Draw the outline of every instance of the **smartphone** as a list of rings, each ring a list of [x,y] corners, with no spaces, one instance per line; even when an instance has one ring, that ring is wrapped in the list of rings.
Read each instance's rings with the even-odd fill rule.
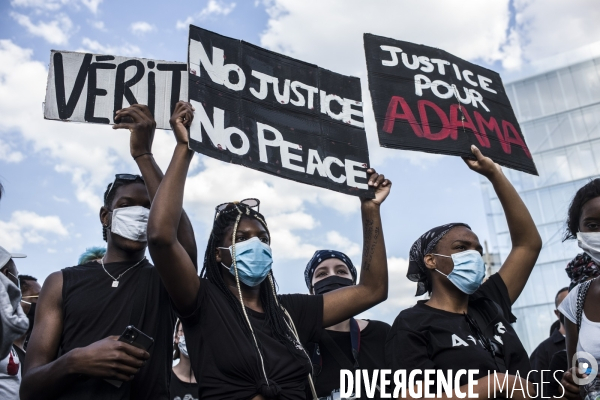
[[[131,345],[147,351],[151,348],[154,342],[153,338],[152,338],[139,330],[132,325],[130,325],[125,328],[125,330],[118,340]],[[116,387],[120,387],[123,382],[118,380],[106,379],[106,381]]]

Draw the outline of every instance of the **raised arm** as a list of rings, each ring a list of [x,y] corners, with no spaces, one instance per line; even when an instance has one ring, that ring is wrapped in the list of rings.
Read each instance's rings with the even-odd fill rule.
[[[194,153],[188,147],[188,135],[187,130],[193,118],[193,109],[189,103],[180,101],[176,106],[170,121],[177,143],[169,166],[152,203],[148,224],[148,238],[149,250],[154,263],[173,302],[179,312],[184,315],[192,312],[200,284],[194,262],[178,238],[178,233],[182,212],[184,189],[189,166]]]
[[[499,273],[507,288],[511,303],[514,303],[522,291],[536,262],[542,246],[542,241],[534,222],[526,206],[515,189],[503,173],[501,167],[494,163],[490,158],[483,156],[477,146],[472,146],[472,151],[477,160],[463,159],[469,168],[485,176],[491,183],[497,195],[505,213],[511,240],[512,248],[506,260],[500,269]]]
[[[74,349],[57,358],[63,327],[63,318],[62,295],[63,279],[62,272],[54,272],[45,281],[38,300],[34,326],[29,343],[23,369],[22,382],[20,389],[20,398],[24,400],[37,399],[55,399],[81,375],[91,376],[126,381],[130,380],[148,358],[149,354],[145,351],[122,342],[118,342],[116,337],[110,337],[94,343],[86,347]]]
[[[370,174],[368,185],[375,188],[375,199],[361,199],[361,210],[363,230],[363,250],[359,284],[326,293],[323,298],[324,303],[323,316],[323,326],[327,327],[343,321],[364,311],[385,300],[388,294],[388,281],[387,258],[381,222],[380,207],[389,194],[392,183],[382,175],[377,174],[375,170],[369,169],[367,174]]]
[[[117,124],[113,125],[113,129],[129,129],[131,133],[130,140],[130,149],[131,155],[136,162],[144,179],[151,202],[153,201],[159,186],[163,178],[163,173],[155,161],[152,152],[152,148],[156,123],[147,105],[136,104],[116,112],[115,120]],[[178,228],[177,236],[179,241],[190,257],[197,270],[197,247],[193,229],[191,223],[184,210],[182,210]]]

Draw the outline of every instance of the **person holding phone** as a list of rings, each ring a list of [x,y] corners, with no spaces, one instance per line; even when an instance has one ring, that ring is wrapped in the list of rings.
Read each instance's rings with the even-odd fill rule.
[[[131,133],[130,151],[140,170],[142,175],[118,174],[104,192],[104,204],[100,210],[100,226],[108,247],[105,254],[99,261],[93,261],[53,273],[45,281],[38,300],[34,327],[30,339],[20,394],[21,399],[76,399],[81,400],[104,399],[168,399],[172,337],[175,319],[168,295],[155,269],[145,257],[147,246],[147,219],[151,203],[162,178],[162,173],[153,158],[151,151],[156,123],[148,108],[141,104],[117,111],[115,129],[129,129]],[[197,256],[192,228],[183,210],[179,216],[178,238],[193,260]],[[155,341],[153,348],[139,348],[136,339],[142,335],[120,341],[119,337],[130,324]]]
[[[364,244],[363,261],[358,284],[321,295],[278,295],[272,269],[271,232],[260,210],[260,201],[253,199],[224,203],[216,207],[200,279],[196,274],[193,260],[177,236],[187,173],[194,153],[188,147],[188,129],[193,117],[193,108],[188,102],[178,102],[171,123],[177,142],[171,162],[152,205],[148,225],[149,250],[183,324],[188,352],[199,387],[199,397],[204,400],[234,398],[261,400],[274,398],[285,399],[305,399],[305,384],[311,368],[310,360],[301,342],[318,341],[321,329],[344,321],[386,299],[388,283],[386,254],[379,208],[389,194],[391,181],[369,169],[368,186],[374,189],[374,199],[361,198]],[[229,184],[223,176],[223,185]]]
[[[535,390],[526,379],[530,369],[529,358],[512,325],[517,319],[511,314],[511,307],[522,291],[534,266],[542,246],[541,238],[526,206],[499,166],[472,145],[473,159],[464,159],[469,168],[486,177],[491,183],[505,212],[512,245],[512,249],[498,273],[491,275],[484,283],[485,265],[482,256],[482,247],[478,237],[466,223],[447,224],[430,229],[411,246],[407,278],[417,283],[417,295],[430,294],[429,300],[419,301],[416,305],[401,312],[396,319],[387,338],[386,350],[387,364],[394,371],[405,368],[407,376],[414,370],[435,370],[439,371],[478,370],[475,392],[481,398],[508,397],[510,392],[502,391],[487,376],[496,372],[500,380],[506,379],[510,388],[516,385],[527,391],[514,391],[515,396],[535,396]],[[460,391],[467,392],[467,375],[460,377]],[[430,389],[436,394],[436,386]]]

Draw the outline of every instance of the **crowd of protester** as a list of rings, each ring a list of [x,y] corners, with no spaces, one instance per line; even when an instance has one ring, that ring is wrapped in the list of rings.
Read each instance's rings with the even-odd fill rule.
[[[54,272],[40,285],[35,277],[19,273],[17,259],[24,256],[0,248],[0,399],[160,399],[185,400],[208,399],[340,399],[340,370],[424,370],[477,370],[475,393],[480,398],[511,398],[550,397],[570,399],[595,398],[600,392],[597,368],[582,368],[582,351],[600,361],[600,267],[600,178],[589,182],[575,193],[567,215],[565,239],[576,239],[582,251],[565,267],[572,284],[558,291],[555,302],[557,320],[546,339],[528,356],[512,325],[517,321],[511,310],[526,284],[542,247],[541,237],[524,203],[499,166],[473,146],[473,159],[464,159],[468,168],[490,180],[505,213],[512,249],[498,272],[487,277],[481,242],[467,223],[450,223],[429,229],[410,247],[407,279],[416,283],[416,295],[428,294],[428,298],[400,312],[392,325],[355,316],[388,299],[387,258],[380,209],[390,193],[392,182],[371,168],[367,180],[376,197],[359,199],[364,241],[360,270],[345,253],[332,249],[317,250],[303,271],[308,294],[279,294],[272,268],[271,233],[256,198],[217,204],[204,256],[198,266],[197,240],[183,205],[183,195],[193,152],[189,149],[187,131],[195,112],[189,103],[178,102],[170,122],[177,141],[169,167],[164,175],[152,156],[155,122],[148,108],[139,104],[117,111],[114,128],[131,130],[130,153],[139,168],[139,174],[119,174],[106,186],[99,218],[106,246],[87,248],[76,265]],[[512,391],[492,384],[490,373],[526,390]],[[467,391],[467,375],[455,383]],[[377,387],[374,398],[382,398],[381,388]],[[145,257],[148,250],[154,265]]]

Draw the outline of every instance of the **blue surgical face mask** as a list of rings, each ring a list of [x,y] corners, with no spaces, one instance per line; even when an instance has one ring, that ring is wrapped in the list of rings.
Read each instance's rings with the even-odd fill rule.
[[[254,287],[263,282],[271,270],[272,264],[272,255],[270,246],[262,241],[257,237],[252,238],[235,244],[235,258],[239,280],[247,286]],[[224,267],[229,269],[230,273],[235,277],[235,268],[233,264],[229,267],[221,263]],[[228,247],[218,247],[221,249],[228,249],[233,255],[232,246]]]
[[[485,263],[480,253],[474,250],[468,250],[459,253],[455,253],[449,256],[433,253],[432,254],[443,257],[452,258],[454,265],[454,269],[447,275],[436,269],[436,271],[445,276],[461,291],[469,295],[475,292],[481,285],[485,276]]]

